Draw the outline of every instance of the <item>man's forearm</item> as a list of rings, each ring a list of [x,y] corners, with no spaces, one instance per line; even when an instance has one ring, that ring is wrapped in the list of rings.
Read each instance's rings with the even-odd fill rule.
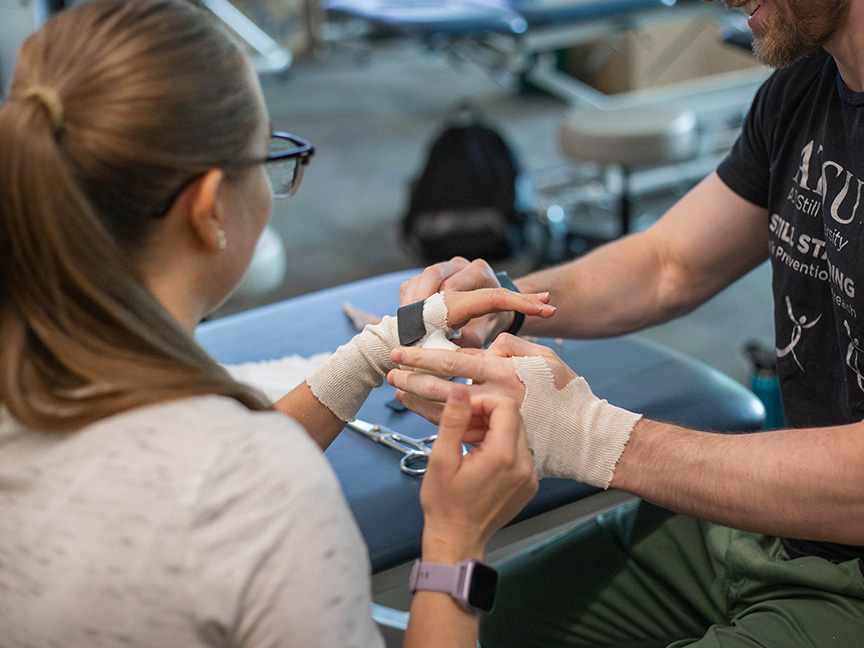
[[[549,291],[551,304],[558,308],[554,317],[541,321],[537,318],[527,318],[522,330],[522,334],[551,337],[592,338],[615,336],[635,331],[678,315],[681,311],[663,295],[676,295],[674,291],[667,289],[668,284],[651,233],[643,232],[607,245],[565,265],[537,272],[518,279],[516,283],[521,292]]]
[[[615,472],[611,486],[633,493],[672,510],[740,529],[788,537],[864,545],[864,447],[861,442],[864,425],[860,424],[814,430],[786,430],[737,435],[705,433],[644,419],[636,425]]]
[[[521,292],[550,291],[550,304],[557,306],[557,314],[549,319],[528,318],[522,331],[529,335],[587,338],[620,335],[669,320],[698,306],[767,258],[768,232],[766,211],[735,194],[713,173],[691,190],[649,229],[608,244],[569,264],[529,275],[515,281]]]

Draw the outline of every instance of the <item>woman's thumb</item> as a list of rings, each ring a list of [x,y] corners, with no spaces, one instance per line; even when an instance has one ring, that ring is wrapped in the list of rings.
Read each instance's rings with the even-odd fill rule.
[[[443,463],[457,465],[462,455],[462,442],[470,421],[472,410],[469,387],[455,382],[450,391],[441,416],[437,438],[430,456],[430,463]]]

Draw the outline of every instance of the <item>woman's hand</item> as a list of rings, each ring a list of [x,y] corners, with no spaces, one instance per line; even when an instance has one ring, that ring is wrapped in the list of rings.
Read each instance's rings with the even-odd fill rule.
[[[402,283],[400,287],[400,297],[403,304],[412,303],[426,298],[432,294],[443,290],[448,291],[464,292],[484,288],[496,288],[500,286],[494,272],[487,262],[480,259],[470,262],[462,257],[455,257],[447,261],[440,262],[426,267],[421,273]]]
[[[493,534],[516,515],[536,493],[538,486],[524,428],[516,403],[506,398],[484,395],[471,399],[467,386],[459,384],[453,386],[442,412],[438,435],[429,459],[420,494],[425,520],[423,539],[423,560],[454,564],[466,558],[482,559],[486,545]],[[468,454],[462,455],[462,442],[468,440],[469,425],[473,430],[469,441],[477,445]]]

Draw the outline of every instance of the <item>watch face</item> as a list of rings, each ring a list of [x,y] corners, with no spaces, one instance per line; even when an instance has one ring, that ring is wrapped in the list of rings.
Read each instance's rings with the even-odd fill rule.
[[[470,576],[471,580],[468,595],[467,603],[472,607],[484,612],[490,612],[493,606],[497,581],[497,572],[492,568],[484,564],[475,562]]]

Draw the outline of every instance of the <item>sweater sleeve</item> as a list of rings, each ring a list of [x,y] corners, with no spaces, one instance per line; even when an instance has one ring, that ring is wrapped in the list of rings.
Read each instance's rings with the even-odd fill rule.
[[[370,567],[367,550],[330,465],[302,429],[278,414],[257,415],[255,429],[226,444],[203,473],[188,535],[185,564],[190,573],[190,595],[200,634],[210,644],[246,647],[275,647],[332,648],[384,646],[371,614]]]

